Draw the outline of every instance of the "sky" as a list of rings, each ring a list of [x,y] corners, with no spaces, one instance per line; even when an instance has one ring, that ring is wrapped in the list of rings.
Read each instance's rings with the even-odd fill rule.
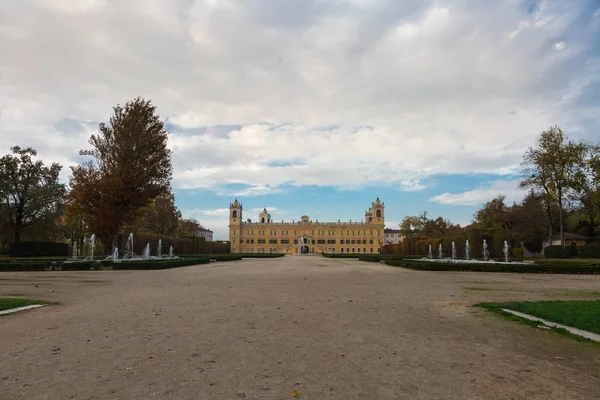
[[[167,127],[174,171],[172,184],[178,206],[186,217],[198,219],[220,239],[227,239],[228,206],[236,198],[244,204],[244,218],[255,218],[265,206],[276,220],[297,220],[304,214],[321,221],[360,220],[377,195],[386,205],[386,226],[395,229],[404,217],[427,211],[432,218],[440,215],[456,223],[468,224],[477,208],[501,193],[512,203],[524,195],[517,188],[522,155],[544,129],[559,124],[571,139],[597,141],[600,136],[600,0],[577,1],[305,0],[1,0],[0,5],[0,155],[15,145],[35,147],[41,160],[63,164],[61,179],[67,183],[71,166],[82,161],[78,150],[89,147],[87,140],[110,115],[114,106],[140,96],[151,100]]]

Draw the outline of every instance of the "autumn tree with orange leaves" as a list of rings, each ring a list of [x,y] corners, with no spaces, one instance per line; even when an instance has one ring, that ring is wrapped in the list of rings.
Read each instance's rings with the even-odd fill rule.
[[[100,123],[98,133],[91,136],[89,142],[93,149],[80,151],[80,155],[91,157],[91,160],[72,168],[70,183],[71,190],[69,194],[70,212],[84,214],[91,231],[106,245],[113,243],[123,225],[134,222],[141,211],[146,207],[158,196],[169,192],[172,173],[171,152],[167,147],[168,133],[150,101],[137,97],[123,106],[117,105],[114,109],[108,124]]]

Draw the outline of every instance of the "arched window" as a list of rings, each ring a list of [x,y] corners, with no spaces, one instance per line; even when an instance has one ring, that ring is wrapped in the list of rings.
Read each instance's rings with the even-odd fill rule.
[[[232,214],[233,219],[234,218],[237,218],[237,212],[235,209]]]
[[[369,222],[372,222],[372,217],[369,217]]]
[[[261,222],[264,223],[265,221],[264,216],[262,219],[261,217]]]
[[[381,210],[377,210],[376,215],[379,219],[381,216]]]

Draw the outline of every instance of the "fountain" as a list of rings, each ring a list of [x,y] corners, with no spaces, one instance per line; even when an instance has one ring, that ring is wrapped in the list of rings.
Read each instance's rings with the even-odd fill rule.
[[[150,257],[150,245],[148,241],[144,249],[142,258],[145,260],[148,260]]]
[[[133,233],[130,233],[127,240],[125,253],[123,257],[123,260],[139,260],[143,258],[139,256],[138,256],[134,253],[133,240]]]
[[[162,248],[162,239],[159,239],[158,241],[157,254],[157,258],[161,258]]]
[[[91,260],[89,261],[93,261],[94,257],[95,237],[95,234],[92,234],[89,240],[89,246],[88,255],[84,260],[86,261]]]
[[[113,262],[116,263],[119,261],[119,252],[117,247],[115,247],[113,253]]]
[[[529,264],[533,261],[509,261],[509,249],[507,241],[504,241],[504,245],[503,249],[504,253],[504,260],[500,261],[494,261],[489,258],[490,255],[487,240],[483,239],[483,251],[484,261],[470,258],[470,248],[469,241],[466,239],[465,248],[465,259],[458,259],[455,242],[452,242],[452,257],[443,258],[442,244],[439,244],[439,257],[433,259],[432,248],[429,244],[429,256],[418,259],[418,261],[442,263],[475,263],[498,264]]]
[[[484,239],[483,242],[483,251],[484,261],[488,261],[489,253],[488,249],[488,245],[486,239]]]
[[[169,248],[169,258],[173,258],[173,247],[172,244]]]

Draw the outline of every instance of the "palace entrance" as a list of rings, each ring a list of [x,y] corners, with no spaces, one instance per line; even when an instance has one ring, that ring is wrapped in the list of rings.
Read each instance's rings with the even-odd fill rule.
[[[300,253],[303,254],[308,254],[309,252],[309,246],[305,245],[302,245],[300,249]]]

